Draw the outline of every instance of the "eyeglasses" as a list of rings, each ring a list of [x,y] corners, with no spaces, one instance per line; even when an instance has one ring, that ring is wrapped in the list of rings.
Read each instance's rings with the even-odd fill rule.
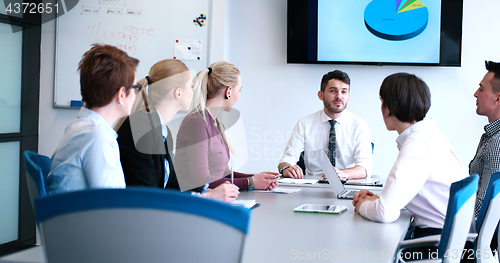
[[[136,94],[140,92],[142,88],[142,85],[140,84],[136,84],[131,86],[133,87],[131,88],[135,89]]]
[[[140,84],[133,84],[131,88],[135,89],[135,92],[136,94],[140,92],[142,88],[142,85]],[[114,95],[120,88],[116,90],[111,93],[111,95]]]

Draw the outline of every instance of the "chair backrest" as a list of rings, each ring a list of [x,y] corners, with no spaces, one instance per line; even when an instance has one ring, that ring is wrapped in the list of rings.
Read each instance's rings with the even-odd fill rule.
[[[32,205],[35,199],[39,196],[46,196],[46,191],[45,182],[48,175],[50,171],[51,161],[49,157],[30,151],[26,151],[23,153],[24,159],[24,167],[25,167],[29,193]]]
[[[495,230],[500,220],[500,172],[496,172],[491,175],[486,193],[482,202],[481,207],[476,222],[476,227],[478,231],[478,236],[476,240],[474,252],[475,250],[482,254],[479,254],[475,257],[477,262],[495,262],[490,246]]]
[[[52,263],[63,262],[81,263],[96,262],[135,262],[240,262],[250,219],[250,210],[245,208],[232,205],[171,190],[137,187],[124,189],[96,189],[51,195],[35,200],[35,209],[47,261]]]
[[[478,175],[472,175],[460,181],[452,183],[450,187],[450,192],[445,222],[442,230],[440,242],[438,248],[438,258],[442,259],[445,262],[460,262],[461,257],[454,257],[449,254],[455,251],[462,251],[464,247],[469,231],[474,212],[475,199],[478,186]]]
[[[299,157],[299,162],[298,160],[297,164],[302,170],[304,175],[306,174],[306,170],[304,156],[304,151],[302,152],[301,153]]]

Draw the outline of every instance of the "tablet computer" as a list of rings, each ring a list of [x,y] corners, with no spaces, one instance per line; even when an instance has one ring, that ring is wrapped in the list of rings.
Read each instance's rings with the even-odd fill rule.
[[[347,206],[331,205],[310,204],[304,204],[299,206],[294,209],[295,212],[316,213],[340,214],[341,214],[347,211]]]

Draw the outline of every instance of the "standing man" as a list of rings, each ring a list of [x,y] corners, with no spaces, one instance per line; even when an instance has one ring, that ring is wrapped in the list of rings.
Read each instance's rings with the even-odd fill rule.
[[[280,172],[284,177],[303,178],[302,169],[296,164],[302,152],[304,152],[304,161],[307,175],[321,175],[323,172],[315,154],[318,149],[324,149],[327,153],[332,164],[340,177],[345,179],[364,178],[370,174],[372,165],[372,153],[370,131],[366,122],[345,109],[350,97],[350,78],[346,73],[339,70],[335,70],[328,73],[323,76],[318,94],[318,98],[323,101],[324,109],[301,118],[295,126],[293,133],[286,146],[284,154],[278,166]]]
[[[476,112],[478,115],[487,116],[489,124],[484,126],[485,133],[481,137],[475,156],[469,165],[469,174],[479,174],[479,183],[475,206],[475,216],[477,217],[481,207],[482,202],[486,192],[491,174],[500,171],[500,63],[490,61],[486,61],[486,68],[488,71],[480,83],[478,90],[473,94],[476,99]]]

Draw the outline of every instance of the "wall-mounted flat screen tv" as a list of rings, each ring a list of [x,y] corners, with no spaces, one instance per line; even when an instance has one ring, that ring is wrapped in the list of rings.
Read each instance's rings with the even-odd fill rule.
[[[287,63],[310,63],[317,64],[328,63],[341,64],[386,65],[454,66],[461,66],[461,48],[462,26],[463,0],[288,0],[287,25]]]

